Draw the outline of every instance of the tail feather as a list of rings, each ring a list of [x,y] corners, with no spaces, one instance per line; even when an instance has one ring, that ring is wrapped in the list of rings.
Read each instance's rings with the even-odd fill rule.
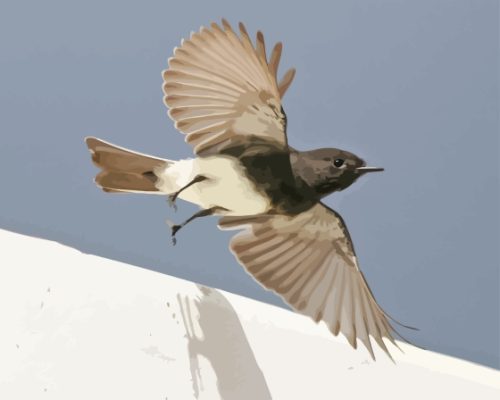
[[[113,193],[118,192],[142,193],[159,192],[153,181],[139,174],[113,171],[102,171],[96,176],[95,181],[97,185],[101,187],[104,191]]]
[[[155,184],[158,179],[155,172],[162,169],[173,161],[154,157],[122,148],[93,137],[87,137],[85,141],[91,153],[94,164],[102,170],[96,177],[94,182],[106,192],[123,192],[150,193],[159,192]]]

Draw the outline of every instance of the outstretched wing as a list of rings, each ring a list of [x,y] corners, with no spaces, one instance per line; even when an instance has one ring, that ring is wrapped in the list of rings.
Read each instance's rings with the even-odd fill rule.
[[[213,22],[210,29],[203,27],[174,50],[174,56],[169,59],[169,68],[163,72],[164,84],[164,101],[169,109],[169,115],[175,122],[176,128],[186,135],[186,141],[192,145],[196,154],[208,150],[212,151],[235,136],[242,136],[254,135],[286,145],[286,117],[281,105],[281,99],[291,83],[295,72],[292,68],[288,71],[281,82],[277,84],[277,71],[282,49],[281,42],[275,45],[269,63],[266,58],[264,38],[261,32],[257,33],[256,48],[252,43],[243,24],[239,23],[240,37],[224,19],[221,27]]]
[[[269,215],[242,217],[223,217],[218,224],[221,229],[245,229],[231,240],[230,248],[238,260],[251,275],[266,288],[274,291],[296,310],[311,317],[317,322],[323,320],[335,336],[341,332],[353,347],[357,348],[357,339],[361,340],[374,358],[370,335],[390,357],[391,356],[382,338],[387,338],[396,345],[392,333],[393,329],[388,320],[387,316],[377,303],[359,267],[350,237],[342,218],[335,212],[322,204],[317,204],[310,209],[295,216]]]

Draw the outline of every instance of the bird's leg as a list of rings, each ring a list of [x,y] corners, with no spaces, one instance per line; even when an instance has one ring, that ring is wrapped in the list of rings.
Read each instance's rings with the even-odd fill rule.
[[[194,184],[205,180],[209,178],[202,175],[196,175],[192,181],[191,181],[187,184],[174,193],[168,195],[168,202],[170,206],[174,208],[175,212],[177,210],[176,201],[176,200],[180,193]]]
[[[181,224],[173,224],[169,223],[171,230],[172,242],[174,246],[177,242],[175,235],[179,230],[190,222],[197,218],[213,215],[218,211],[227,211],[227,209],[222,207],[215,206],[207,209],[203,209],[197,212]]]

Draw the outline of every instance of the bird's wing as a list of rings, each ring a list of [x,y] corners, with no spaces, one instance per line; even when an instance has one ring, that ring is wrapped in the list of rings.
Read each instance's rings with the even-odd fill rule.
[[[295,72],[292,68],[284,76],[281,82],[277,84],[277,71],[282,49],[281,43],[276,44],[268,62],[262,33],[258,31],[255,48],[252,43],[243,24],[239,23],[240,37],[224,19],[221,27],[213,22],[210,28],[203,27],[174,50],[174,56],[169,59],[169,68],[163,72],[165,103],[169,109],[169,115],[175,122],[176,128],[186,135],[186,141],[192,145],[196,154],[219,147],[235,136],[245,136],[254,135],[277,142],[282,145],[286,143],[286,117],[281,105],[281,99],[291,83]]]
[[[317,322],[323,320],[335,336],[341,332],[353,347],[357,347],[357,339],[361,340],[374,358],[370,335],[390,357],[391,356],[382,338],[387,338],[397,346],[392,335],[393,329],[388,320],[387,316],[377,303],[360,269],[349,234],[341,216],[321,203],[296,216],[268,215],[244,217],[223,217],[218,224],[221,229],[245,229],[231,239],[230,249],[247,271],[263,286],[277,293],[296,310],[311,317]]]

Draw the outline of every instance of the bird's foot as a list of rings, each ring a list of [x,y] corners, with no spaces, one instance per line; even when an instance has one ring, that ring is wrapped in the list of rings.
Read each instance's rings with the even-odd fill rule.
[[[178,192],[176,192],[176,193],[168,195],[167,200],[168,203],[170,207],[174,209],[175,213],[177,210],[176,200],[177,198]]]
[[[186,185],[181,188],[176,192],[168,195],[168,202],[170,206],[174,208],[175,211],[177,211],[176,200],[177,198],[180,194],[182,192],[191,186],[199,182],[201,182],[208,179],[207,177],[200,175],[196,175],[195,178]]]
[[[183,226],[181,225],[176,224],[169,220],[166,221],[169,226],[171,230],[171,234],[172,244],[175,245],[176,245],[177,242],[176,235],[179,230]]]
[[[174,225],[172,226],[171,227],[171,233],[172,241],[173,245],[176,245],[177,241],[176,237],[175,236],[177,232],[178,232],[181,227],[181,225]]]

